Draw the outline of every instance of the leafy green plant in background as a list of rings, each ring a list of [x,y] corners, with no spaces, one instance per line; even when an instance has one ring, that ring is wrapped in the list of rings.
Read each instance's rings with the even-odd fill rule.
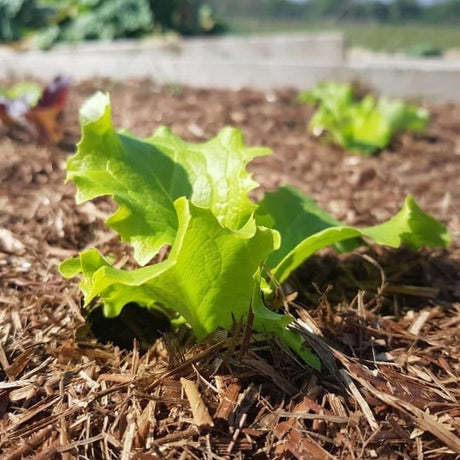
[[[377,98],[370,94],[361,99],[357,99],[352,88],[348,84],[326,82],[319,84],[311,90],[301,93],[298,100],[309,105],[313,105],[318,108],[308,123],[308,130],[317,136],[324,134],[328,140],[343,147],[351,152],[366,155],[371,155],[388,146],[391,142],[395,134],[406,131],[423,132],[426,128],[430,116],[426,109],[414,107],[400,100],[393,100],[383,97]]]
[[[163,0],[149,0],[150,6],[154,16],[155,22],[155,26],[163,31],[175,31],[182,35],[189,35],[212,34],[221,33],[227,30],[227,27],[223,21],[217,18],[214,13],[214,9],[205,1],[199,0],[171,0],[166,2]]]
[[[419,43],[410,47],[406,48],[406,54],[411,57],[419,58],[432,57],[443,57],[443,50],[438,46],[436,46],[430,43],[424,42],[426,43]]]
[[[175,32],[184,35],[211,34],[223,32],[226,28],[225,24],[216,18],[212,8],[201,0],[35,0],[0,0],[0,41],[10,42],[19,40],[30,34],[36,33],[38,46],[46,49],[60,42],[75,42],[89,40],[111,40],[121,38],[137,38],[154,33]]]
[[[204,143],[189,143],[176,136],[167,127],[161,127],[150,138],[140,139],[127,132],[116,132],[112,124],[110,100],[106,94],[97,93],[81,109],[82,136],[77,153],[67,162],[67,179],[77,184],[77,202],[109,195],[120,206],[106,223],[132,246],[139,268],[126,270],[115,267],[113,261],[91,248],[62,263],[60,270],[65,277],[82,276],[81,285],[87,306],[97,298],[102,302],[105,315],[111,317],[118,316],[125,305],[133,303],[165,313],[174,323],[186,322],[191,326],[197,338],[201,339],[218,328],[230,329],[235,321],[247,320],[250,308],[254,315],[254,328],[258,331],[276,334],[311,366],[319,368],[318,358],[302,345],[302,339],[286,327],[294,318],[275,312],[264,304],[274,296],[276,283],[281,283],[309,257],[318,250],[327,246],[364,237],[379,243],[395,247],[405,244],[414,249],[424,246],[443,247],[449,243],[449,236],[441,224],[421,211],[412,198],[408,197],[402,209],[393,219],[373,227],[358,229],[343,225],[318,207],[313,200],[294,188],[286,186],[266,195],[258,204],[250,200],[249,192],[257,185],[245,168],[253,158],[271,153],[267,148],[246,147],[240,131],[226,127],[214,138]],[[157,263],[151,263],[165,245],[171,247],[167,258]]]
[[[53,8],[54,13],[50,21],[51,25],[39,35],[39,45],[43,48],[48,48],[56,42],[75,42],[89,40],[111,40],[119,38],[134,38],[147,34],[153,30],[153,19],[148,0],[118,0],[114,1],[98,0],[75,0],[64,2],[48,1],[49,6]]]
[[[223,24],[216,20],[213,14],[206,5],[199,1],[179,0],[166,1],[150,0],[68,0],[63,2],[54,0],[43,0],[54,12],[49,21],[49,27],[41,32],[39,38],[39,43],[42,48],[50,48],[54,43],[63,42],[75,42],[89,40],[111,40],[121,38],[135,38],[154,33],[173,31],[186,35],[190,35],[220,32],[223,28]]]
[[[16,41],[22,38],[27,31],[41,27],[46,23],[47,15],[47,10],[39,6],[37,0],[0,0],[0,42],[3,41],[7,42]]]

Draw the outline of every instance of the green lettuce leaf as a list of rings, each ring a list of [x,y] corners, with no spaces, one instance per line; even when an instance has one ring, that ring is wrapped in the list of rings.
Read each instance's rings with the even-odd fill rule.
[[[65,262],[61,267],[61,272],[68,277],[80,272],[84,275],[81,286],[87,304],[97,296],[103,300],[105,316],[117,316],[127,302],[136,302],[147,307],[159,308],[166,312],[177,311],[191,325],[197,337],[201,338],[220,327],[230,329],[234,320],[246,319],[249,310],[254,287],[253,276],[271,251],[278,245],[278,234],[269,229],[257,227],[253,218],[241,231],[235,231],[222,226],[211,211],[194,205],[183,197],[175,202],[179,223],[177,236],[168,258],[163,262],[131,271],[117,269],[113,267],[94,250],[85,251],[76,259]]]
[[[332,113],[339,114],[342,108],[353,102],[354,98],[354,92],[350,85],[341,83],[331,82],[320,82],[314,87],[307,91],[302,92],[298,97],[299,102],[312,105],[319,105],[327,107]]]
[[[412,106],[401,100],[392,100],[387,98],[381,97],[378,102],[378,109],[385,117],[391,130],[397,132],[401,132],[406,130],[416,132],[422,132],[424,131],[429,120],[429,113],[427,109]]]
[[[310,120],[308,126],[309,131],[316,135],[326,134],[326,139],[343,147],[349,151],[370,155],[389,145],[395,133],[406,131],[420,132],[425,130],[430,115],[426,109],[414,107],[400,100],[392,100],[385,98],[376,98],[372,95],[368,95],[360,100],[356,98],[351,87],[345,84],[323,82],[299,96],[298,101],[318,107]]]
[[[371,94],[359,102],[349,106],[348,110],[349,124],[349,132],[346,147],[351,151],[358,151],[365,155],[371,155],[377,150],[386,147],[391,141],[394,130],[393,131],[384,113],[377,109],[375,99]]]
[[[387,222],[371,227],[360,229],[344,226],[324,211],[320,209],[312,199],[293,187],[284,186],[272,193],[267,193],[261,202],[257,214],[258,222],[280,232],[281,236],[281,246],[268,258],[267,263],[277,281],[282,282],[309,257],[322,248],[348,240],[355,242],[357,237],[366,237],[379,244],[386,245],[396,248],[405,243],[410,249],[416,250],[423,246],[438,247],[445,247],[451,242],[445,227],[435,219],[422,211],[410,195],[400,212]]]
[[[269,154],[271,150],[264,148],[249,148],[244,145],[241,132],[232,128],[225,128],[211,141],[204,143],[189,143],[172,134],[168,128],[162,127],[151,137],[143,140],[128,134],[115,132],[112,121],[109,95],[97,92],[81,109],[82,136],[77,152],[67,163],[67,179],[75,182],[78,188],[77,201],[82,202],[99,196],[110,195],[119,206],[117,211],[106,223],[133,246],[136,260],[143,266],[150,261],[163,245],[170,244],[174,241],[178,223],[173,203],[178,197],[186,196],[196,205],[211,208],[219,222],[231,229],[241,229],[256,207],[249,199],[247,194],[256,186],[246,168],[246,164],[257,156]]]
[[[256,213],[257,224],[276,229],[282,235],[280,248],[269,256],[266,263],[271,267],[275,267],[296,246],[309,237],[327,228],[339,226],[343,224],[334,218],[318,206],[313,199],[307,196],[293,186],[281,186],[274,192],[267,192],[260,203]]]

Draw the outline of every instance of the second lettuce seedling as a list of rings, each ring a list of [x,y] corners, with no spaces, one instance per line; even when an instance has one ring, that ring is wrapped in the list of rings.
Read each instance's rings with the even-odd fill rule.
[[[327,139],[353,153],[359,153],[363,155],[371,155],[388,146],[392,140],[395,134],[406,131],[424,132],[429,119],[429,112],[425,109],[412,106],[401,100],[393,100],[382,97],[377,99],[372,95],[368,95],[362,99],[357,99],[351,87],[347,84],[335,83],[321,83],[312,89],[301,94],[297,100],[318,108],[310,120],[308,127],[309,131],[318,136],[324,133]]]

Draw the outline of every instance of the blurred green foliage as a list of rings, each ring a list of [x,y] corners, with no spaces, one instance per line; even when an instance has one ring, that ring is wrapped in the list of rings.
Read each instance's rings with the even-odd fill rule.
[[[150,8],[154,15],[155,27],[163,29],[176,31],[182,35],[192,35],[212,33],[220,33],[226,31],[226,25],[214,16],[214,10],[205,2],[198,0],[149,0]]]
[[[312,22],[323,21],[348,22],[397,23],[417,22],[453,24],[460,20],[460,0],[439,0],[430,4],[417,0],[312,0],[304,1],[282,0],[206,0],[209,4],[215,8],[216,13],[228,19],[232,18],[301,19]]]
[[[16,84],[11,87],[4,87],[0,86],[0,99],[4,98],[12,100],[21,98],[25,99],[28,104],[33,107],[37,104],[39,100],[42,95],[43,91],[42,87],[37,83],[29,81],[24,81]]]
[[[55,12],[48,27],[39,35],[39,45],[43,48],[48,48],[56,42],[75,42],[89,40],[111,40],[119,38],[127,38],[138,37],[153,31],[153,17],[147,0],[70,0],[66,2],[49,1],[48,3],[55,3]]]
[[[72,42],[90,40],[111,40],[121,38],[137,38],[148,34],[172,31],[184,35],[191,35],[217,33],[225,30],[225,24],[215,19],[212,8],[200,0],[37,0],[0,0],[0,41],[9,42],[19,40],[29,31],[34,30],[38,31],[38,45],[43,48],[48,48],[59,42]]]
[[[46,24],[48,10],[45,8],[38,6],[36,0],[0,0],[0,41],[16,41],[23,37],[28,30],[38,28]]]
[[[421,58],[426,57],[439,57],[443,55],[443,50],[439,47],[431,43],[427,42],[420,42],[410,47],[406,50],[406,54],[409,56]]]

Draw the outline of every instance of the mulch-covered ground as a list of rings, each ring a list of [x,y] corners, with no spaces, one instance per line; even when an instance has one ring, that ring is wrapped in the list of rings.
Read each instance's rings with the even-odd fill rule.
[[[59,147],[40,146],[0,133],[0,453],[2,459],[36,458],[137,459],[260,459],[457,458],[460,448],[460,105],[429,106],[433,116],[426,134],[401,136],[377,158],[352,156],[306,135],[305,126],[311,111],[295,103],[295,92],[209,91],[172,87],[161,88],[148,81],[118,82],[102,81],[75,85],[71,88],[65,122],[66,137]],[[75,206],[73,184],[64,185],[65,163],[79,138],[78,107],[96,89],[110,90],[116,126],[127,128],[139,135],[149,135],[160,123],[189,140],[207,140],[226,124],[242,128],[247,144],[271,146],[275,155],[258,159],[252,166],[255,178],[266,191],[282,183],[294,184],[315,198],[323,208],[350,225],[369,225],[383,221],[398,211],[408,193],[412,193],[422,208],[446,224],[454,241],[449,250],[424,250],[417,254],[374,247],[343,256],[327,250],[311,259],[288,284],[298,294],[285,301],[291,313],[313,327],[315,335],[300,331],[324,362],[321,373],[304,366],[277,341],[257,334],[247,348],[243,343],[244,331],[236,326],[233,334],[220,332],[196,345],[191,337],[168,332],[145,352],[143,319],[137,321],[138,339],[131,350],[98,341],[84,320],[77,280],[63,280],[56,265],[79,250],[95,246],[125,261],[130,253],[102,223],[114,207],[107,199]],[[129,329],[140,312],[127,312],[123,328]]]

